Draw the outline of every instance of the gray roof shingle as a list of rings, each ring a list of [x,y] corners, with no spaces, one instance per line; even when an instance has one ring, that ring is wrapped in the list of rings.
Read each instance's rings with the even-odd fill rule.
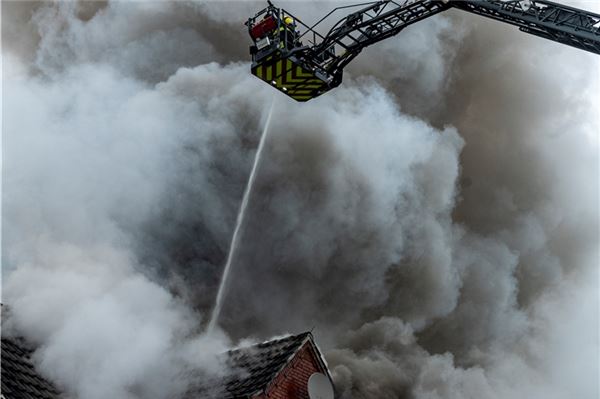
[[[56,399],[59,397],[58,392],[54,386],[37,373],[33,364],[30,359],[32,351],[23,344],[19,339],[1,338],[1,394],[7,399]]]

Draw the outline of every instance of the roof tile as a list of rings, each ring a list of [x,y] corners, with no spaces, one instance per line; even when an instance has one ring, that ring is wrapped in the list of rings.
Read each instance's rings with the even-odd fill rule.
[[[58,392],[55,387],[36,372],[34,366],[30,360],[32,351],[25,346],[21,341],[16,339],[1,338],[1,393],[7,399],[56,399],[59,397]]]

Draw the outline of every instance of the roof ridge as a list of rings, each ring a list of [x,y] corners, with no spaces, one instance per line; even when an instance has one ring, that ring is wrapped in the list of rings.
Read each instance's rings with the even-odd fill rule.
[[[252,345],[243,346],[228,350],[223,354],[233,354],[237,352],[259,347],[264,346],[275,344],[281,342],[281,341],[299,339],[300,337],[311,336],[312,338],[312,334],[310,331],[306,331],[298,334],[290,334],[285,336],[281,336],[264,341],[252,344]]]

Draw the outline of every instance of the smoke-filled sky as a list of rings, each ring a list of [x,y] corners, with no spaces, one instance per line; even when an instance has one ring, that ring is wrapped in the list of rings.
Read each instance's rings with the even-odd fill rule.
[[[34,358],[40,370],[70,398],[172,398],[182,392],[192,369],[208,375],[221,371],[212,356],[243,340],[257,340],[312,329],[332,369],[338,398],[422,399],[463,398],[593,399],[598,397],[598,302],[600,58],[591,54],[520,33],[516,29],[453,10],[418,23],[397,36],[364,51],[347,69],[342,87],[305,104],[295,103],[249,74],[245,19],[265,4],[248,2],[8,2],[2,2],[3,89],[2,302],[10,307],[3,334],[21,335],[38,347]],[[268,109],[275,99],[274,115],[227,288],[220,330],[209,336],[202,332],[213,305],[236,216]],[[286,2],[284,6],[307,21],[317,21],[335,2]]]

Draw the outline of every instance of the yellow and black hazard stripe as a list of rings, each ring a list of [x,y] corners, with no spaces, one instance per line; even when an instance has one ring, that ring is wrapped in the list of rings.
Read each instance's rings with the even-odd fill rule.
[[[327,83],[311,72],[289,59],[282,59],[272,55],[268,57],[259,64],[252,68],[252,73],[261,79],[298,101],[306,101],[318,96],[322,92],[327,90]]]

